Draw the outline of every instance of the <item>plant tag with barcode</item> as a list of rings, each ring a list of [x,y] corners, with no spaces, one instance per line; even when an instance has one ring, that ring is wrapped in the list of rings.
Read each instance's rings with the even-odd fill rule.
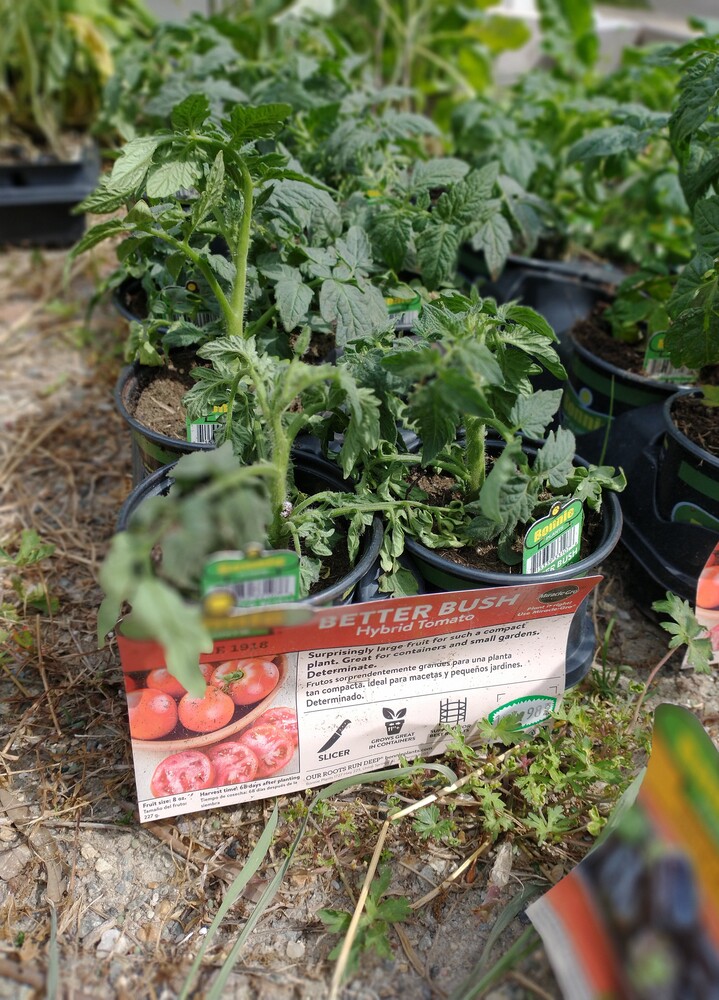
[[[564,505],[557,501],[552,507],[548,515],[534,522],[525,534],[523,550],[523,574],[552,572],[578,560],[580,552],[583,521],[583,506],[581,500],[574,500]]]
[[[684,367],[677,367],[672,364],[669,352],[665,347],[665,331],[652,334],[648,341],[644,357],[643,368],[644,374],[651,378],[673,382],[686,383],[695,381],[695,373]]]
[[[412,330],[419,316],[422,304],[419,294],[415,294],[413,297],[407,298],[395,295],[384,298],[387,306],[388,312],[394,321],[396,330]]]
[[[232,607],[256,607],[299,600],[300,586],[300,561],[297,553],[287,550],[264,550],[258,545],[244,551],[227,551],[213,554],[204,565],[201,580],[201,594],[207,605],[209,596],[213,606],[223,605],[223,610],[228,611]]]
[[[222,419],[227,411],[227,403],[220,406],[214,406],[212,412],[204,415],[200,420],[191,421],[188,416],[186,421],[187,441],[196,444],[215,444],[217,432],[220,428]]]

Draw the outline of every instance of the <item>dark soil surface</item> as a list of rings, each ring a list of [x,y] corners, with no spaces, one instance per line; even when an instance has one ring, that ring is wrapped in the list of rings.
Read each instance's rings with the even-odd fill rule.
[[[671,411],[674,422],[680,431],[692,441],[715,457],[719,458],[719,408],[710,406],[697,397],[687,397],[673,402]]]
[[[619,341],[612,337],[610,327],[602,315],[610,303],[598,304],[587,319],[578,322],[572,330],[572,334],[580,344],[603,360],[626,372],[640,376],[644,376],[644,364],[645,348],[643,344],[632,344]]]
[[[186,440],[185,408],[182,404],[183,398],[193,383],[189,377],[163,370],[140,391],[132,415],[142,424],[157,433],[179,440]]]

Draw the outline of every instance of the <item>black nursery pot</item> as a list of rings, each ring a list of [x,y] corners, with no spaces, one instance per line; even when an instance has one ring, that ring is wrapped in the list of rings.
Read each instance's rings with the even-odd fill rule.
[[[657,484],[657,504],[660,515],[668,521],[701,525],[719,533],[719,459],[692,441],[675,424],[672,412],[678,401],[684,398],[702,395],[700,390],[685,390],[674,394],[666,400],[663,406],[664,435]]]
[[[619,541],[622,529],[622,514],[617,496],[611,492],[604,492],[602,508],[601,538],[592,554],[559,570],[538,574],[509,574],[487,571],[457,564],[410,538],[405,538],[406,548],[425,581],[438,591],[451,591],[488,588],[516,584],[540,584],[567,580],[592,574],[614,549]],[[582,603],[573,618],[568,637],[566,663],[566,685],[570,686],[579,682],[589,672],[594,656],[596,641],[588,597]],[[535,450],[526,448],[530,455]]]
[[[677,391],[676,384],[629,373],[600,358],[570,336],[571,350],[568,367],[568,382],[563,395],[561,414],[562,424],[578,436],[597,431],[610,425],[614,419],[631,410],[662,402]]]
[[[383,537],[383,526],[380,518],[375,516],[370,527],[363,537],[357,559],[352,569],[329,587],[317,592],[304,600],[314,606],[326,606],[351,603],[357,584],[372,574],[378,559]],[[295,481],[299,489],[308,494],[327,489],[347,489],[347,483],[342,480],[334,466],[323,459],[304,452],[293,452],[293,465]],[[172,483],[172,469],[174,463],[158,469],[136,486],[121,507],[116,526],[118,532],[126,529],[132,514],[146,498],[167,495]]]
[[[99,177],[100,163],[97,147],[89,143],[83,150],[82,157],[76,161],[0,165],[0,244],[15,244],[35,246],[70,246],[81,237],[85,229],[85,216],[73,214],[73,208],[95,189]]]
[[[194,443],[169,437],[154,431],[144,425],[133,416],[131,411],[148,379],[156,370],[150,369],[136,362],[122,369],[115,386],[114,397],[116,407],[130,429],[132,448],[132,476],[134,485],[141,483],[147,476],[159,469],[178,460],[182,455],[197,451],[205,451],[214,449],[214,443]]]

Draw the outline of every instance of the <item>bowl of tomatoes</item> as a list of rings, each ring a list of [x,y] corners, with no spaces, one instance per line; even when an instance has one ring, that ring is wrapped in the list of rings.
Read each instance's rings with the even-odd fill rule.
[[[288,669],[286,655],[270,658],[254,658],[231,660],[216,664],[201,664],[200,668],[208,684],[203,698],[193,698],[165,667],[125,676],[132,748],[173,752],[206,747],[234,736],[253,724],[269,707],[281,686]]]

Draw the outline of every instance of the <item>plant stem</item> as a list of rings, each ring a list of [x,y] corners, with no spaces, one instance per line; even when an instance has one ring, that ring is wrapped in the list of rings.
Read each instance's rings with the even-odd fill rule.
[[[467,416],[465,420],[465,426],[466,438],[465,451],[469,473],[469,489],[466,499],[473,500],[477,498],[484,483],[486,474],[485,465],[485,452],[486,422],[480,418]]]
[[[628,730],[630,733],[635,728],[644,699],[652,682],[660,670],[673,654],[676,650],[671,648],[654,667],[650,673],[644,686],[639,696]]]
[[[245,164],[238,156],[238,164],[241,174],[242,183],[243,211],[238,240],[236,246],[232,251],[236,270],[236,274],[230,302],[232,314],[231,326],[228,330],[229,334],[245,338],[244,321],[247,263],[251,238],[251,228],[253,204],[253,181]]]

